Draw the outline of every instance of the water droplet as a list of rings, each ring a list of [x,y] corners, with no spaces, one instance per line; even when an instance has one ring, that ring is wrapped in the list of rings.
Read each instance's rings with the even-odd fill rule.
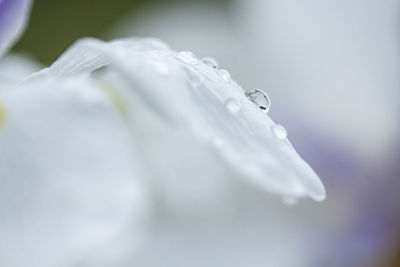
[[[231,77],[229,72],[228,71],[224,69],[220,69],[219,71],[218,69],[218,73],[222,79],[228,82],[229,80],[230,82]]]
[[[236,100],[232,98],[228,99],[225,103],[225,105],[227,109],[230,113],[236,113],[240,111],[241,107],[240,103]]]
[[[219,65],[216,59],[212,57],[206,57],[202,59],[202,62],[211,67],[215,69],[216,69],[220,66]]]
[[[198,60],[192,52],[188,51],[182,51],[177,54],[176,58],[185,63],[189,64],[194,65],[198,64]]]
[[[287,132],[284,126],[277,124],[273,126],[272,127],[272,131],[274,135],[278,138],[282,140],[286,138],[287,136]]]
[[[250,90],[245,93],[246,95],[249,99],[251,101],[259,107],[264,113],[268,113],[269,110],[271,105],[271,102],[267,94],[261,90],[257,89],[253,89],[251,90]]]
[[[298,204],[299,199],[296,197],[292,197],[286,196],[285,198],[284,196],[282,200],[283,204],[284,204],[288,206],[293,206],[297,204]]]

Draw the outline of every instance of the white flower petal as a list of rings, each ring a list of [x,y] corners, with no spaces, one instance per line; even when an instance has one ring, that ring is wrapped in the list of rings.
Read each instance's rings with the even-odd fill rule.
[[[7,87],[4,84],[15,84],[20,82],[28,75],[39,70],[43,67],[41,65],[30,58],[24,55],[20,54],[14,54],[10,53],[0,60],[0,83],[1,84],[0,89],[1,90]]]
[[[108,43],[93,39],[84,39],[79,41],[74,45],[57,61],[49,68],[36,75],[36,79],[49,74],[61,77],[67,77],[91,71],[108,64],[119,71],[129,82],[133,89],[145,99],[147,103],[160,113],[168,121],[189,130],[202,140],[211,146],[216,146],[217,153],[233,168],[256,184],[270,191],[284,196],[299,197],[308,196],[318,201],[325,199],[325,190],[317,175],[301,158],[295,151],[287,139],[282,140],[274,135],[272,129],[276,125],[271,119],[247,99],[242,88],[235,81],[222,77],[216,70],[201,62],[197,64],[188,64],[176,58],[177,53],[159,41],[151,39],[142,39],[120,40]],[[231,112],[226,107],[225,102],[235,100],[241,108],[236,112]]]
[[[69,262],[74,263],[86,254],[108,242],[126,228],[132,227],[133,220],[144,211],[143,193],[137,182],[142,172],[135,165],[138,160],[130,145],[130,135],[126,123],[105,95],[89,84],[86,80],[76,78],[72,80],[55,81],[50,79],[0,91],[0,260],[2,266],[62,266]]]

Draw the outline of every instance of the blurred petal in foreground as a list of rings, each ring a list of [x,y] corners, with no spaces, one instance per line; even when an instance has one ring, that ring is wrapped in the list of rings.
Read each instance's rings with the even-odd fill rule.
[[[59,266],[64,262],[74,263],[115,238],[125,229],[133,228],[133,220],[144,210],[143,192],[137,182],[141,173],[137,165],[138,157],[133,153],[128,128],[111,101],[84,79],[76,79],[62,82],[51,80],[0,90],[0,179],[2,185],[0,189],[0,261],[2,266]]]

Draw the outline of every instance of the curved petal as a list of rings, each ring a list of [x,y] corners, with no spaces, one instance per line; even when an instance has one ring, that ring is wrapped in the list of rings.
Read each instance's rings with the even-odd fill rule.
[[[31,6],[31,0],[0,0],[0,58],[19,37],[24,29],[26,24],[27,18],[29,14]]]
[[[201,140],[213,147],[223,160],[249,180],[267,190],[284,196],[297,198],[308,196],[318,201],[325,199],[325,189],[319,178],[307,163],[303,161],[286,138],[278,138],[274,133],[275,123],[246,97],[242,88],[224,72],[219,71],[196,59],[188,64],[177,58],[177,53],[161,42],[153,39],[141,39],[119,40],[108,43],[93,39],[84,39],[77,42],[49,68],[34,76],[31,80],[44,75],[54,75],[58,77],[67,77],[91,71],[109,64],[123,75],[138,94],[142,96],[151,107],[158,111],[160,115],[172,124],[191,131]],[[237,107],[233,110],[228,106],[233,101]]]

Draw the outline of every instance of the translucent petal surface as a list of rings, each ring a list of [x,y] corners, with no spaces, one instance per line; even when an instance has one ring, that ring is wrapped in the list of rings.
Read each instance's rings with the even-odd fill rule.
[[[87,254],[109,242],[123,230],[132,226],[132,220],[143,211],[142,192],[136,181],[141,174],[135,164],[138,160],[130,145],[130,134],[122,117],[107,98],[84,79],[76,78],[72,81],[67,80],[59,81],[49,80],[0,91],[0,259],[1,266],[63,266],[66,262],[74,266]]]
[[[23,55],[10,53],[1,59],[0,64],[0,85],[1,83],[0,90],[4,89],[8,86],[2,84],[15,84],[20,82],[28,75],[43,68],[41,65],[30,58]]]
[[[29,14],[31,4],[31,0],[0,0],[0,57],[14,42],[20,35],[23,30],[25,26],[26,20]]]
[[[200,61],[182,60],[181,56],[161,42],[153,39],[141,39],[119,40],[108,43],[93,39],[82,39],[74,45],[49,68],[32,77],[31,80],[39,79],[43,76],[52,75],[59,77],[68,77],[91,71],[108,64],[119,71],[129,82],[134,90],[145,99],[147,103],[169,122],[178,127],[189,130],[211,147],[214,147],[222,159],[249,181],[267,190],[284,196],[299,197],[308,196],[318,201],[325,199],[325,190],[320,180],[307,163],[302,160],[286,138],[278,138],[272,129],[276,124],[246,97],[242,88],[223,71],[215,69]],[[234,102],[239,107],[232,110],[226,102]]]

